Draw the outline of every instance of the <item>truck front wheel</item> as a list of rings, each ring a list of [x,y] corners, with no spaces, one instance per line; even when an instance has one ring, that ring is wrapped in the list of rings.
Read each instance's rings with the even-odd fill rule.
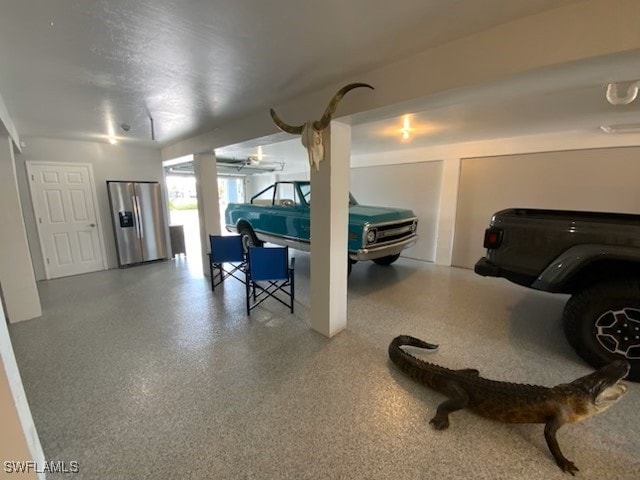
[[[598,284],[574,295],[568,301],[564,311],[563,319],[565,335],[573,349],[588,363],[597,369],[616,359],[624,358],[632,365],[627,379],[640,382],[640,281],[629,280]]]
[[[245,251],[247,253],[250,246],[261,247],[265,244],[258,239],[250,225],[243,224],[238,228],[238,232],[242,238],[242,244]]]
[[[373,259],[374,262],[379,265],[386,266],[390,265],[396,261],[400,256],[400,254],[394,254],[396,255],[391,255],[383,257]]]

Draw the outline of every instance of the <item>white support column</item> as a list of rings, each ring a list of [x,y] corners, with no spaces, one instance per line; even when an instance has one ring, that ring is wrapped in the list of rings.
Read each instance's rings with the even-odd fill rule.
[[[8,320],[12,323],[41,316],[41,306],[32,263],[18,188],[12,141],[8,137],[0,138],[0,280],[0,287],[4,299]]]
[[[196,178],[197,195],[202,251],[203,271],[205,275],[209,276],[209,260],[207,254],[209,251],[209,235],[220,235],[221,231],[220,222],[219,200],[216,157],[214,153],[202,153],[194,155],[194,166]]]
[[[349,125],[336,122],[332,122],[324,132],[324,141],[325,155],[318,172],[311,166],[311,189],[312,193],[311,214],[311,328],[328,337],[333,336],[346,328],[347,316],[347,278],[348,208],[351,129]]]
[[[440,196],[435,259],[435,264],[451,266],[452,262],[457,207],[459,186],[461,163],[461,159],[457,158],[445,159],[443,162],[441,192]]]

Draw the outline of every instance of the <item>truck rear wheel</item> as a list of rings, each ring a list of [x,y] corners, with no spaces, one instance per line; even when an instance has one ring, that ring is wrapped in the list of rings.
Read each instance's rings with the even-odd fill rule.
[[[624,358],[632,365],[627,379],[640,382],[640,282],[632,280],[598,284],[574,295],[568,301],[564,311],[563,319],[565,335],[571,346],[587,363],[598,368],[616,359]]]
[[[242,238],[242,244],[245,251],[247,253],[250,246],[261,247],[264,245],[264,242],[260,241],[255,234],[250,225],[243,224],[238,227],[238,232]]]
[[[379,265],[386,266],[390,265],[396,261],[400,256],[400,254],[394,254],[396,255],[391,255],[383,257],[373,259],[374,262]]]

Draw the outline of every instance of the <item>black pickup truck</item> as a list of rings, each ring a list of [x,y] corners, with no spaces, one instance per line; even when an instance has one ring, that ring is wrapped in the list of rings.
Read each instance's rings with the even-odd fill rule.
[[[484,276],[503,277],[517,284],[539,290],[571,295],[563,314],[564,332],[571,346],[582,358],[594,367],[599,367],[618,357],[625,357],[631,364],[630,380],[640,381],[640,215],[571,211],[525,209],[508,209],[494,214],[484,236],[484,245],[488,254],[476,263],[475,272]]]

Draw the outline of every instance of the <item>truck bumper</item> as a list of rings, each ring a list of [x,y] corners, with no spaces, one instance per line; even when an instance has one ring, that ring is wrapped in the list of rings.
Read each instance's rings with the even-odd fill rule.
[[[349,257],[351,260],[362,261],[371,260],[401,253],[405,249],[410,247],[417,242],[417,235],[413,235],[405,239],[400,242],[389,245],[360,249],[356,251],[349,251]]]
[[[488,261],[486,257],[482,257],[475,265],[474,269],[475,273],[476,273],[482,276],[487,276],[498,277],[502,276],[500,267]]]
[[[485,257],[483,257],[475,264],[474,271],[481,276],[490,277],[502,277],[516,284],[527,287],[532,287],[532,283],[536,280],[536,277],[527,273],[517,272],[503,268],[493,263]]]

